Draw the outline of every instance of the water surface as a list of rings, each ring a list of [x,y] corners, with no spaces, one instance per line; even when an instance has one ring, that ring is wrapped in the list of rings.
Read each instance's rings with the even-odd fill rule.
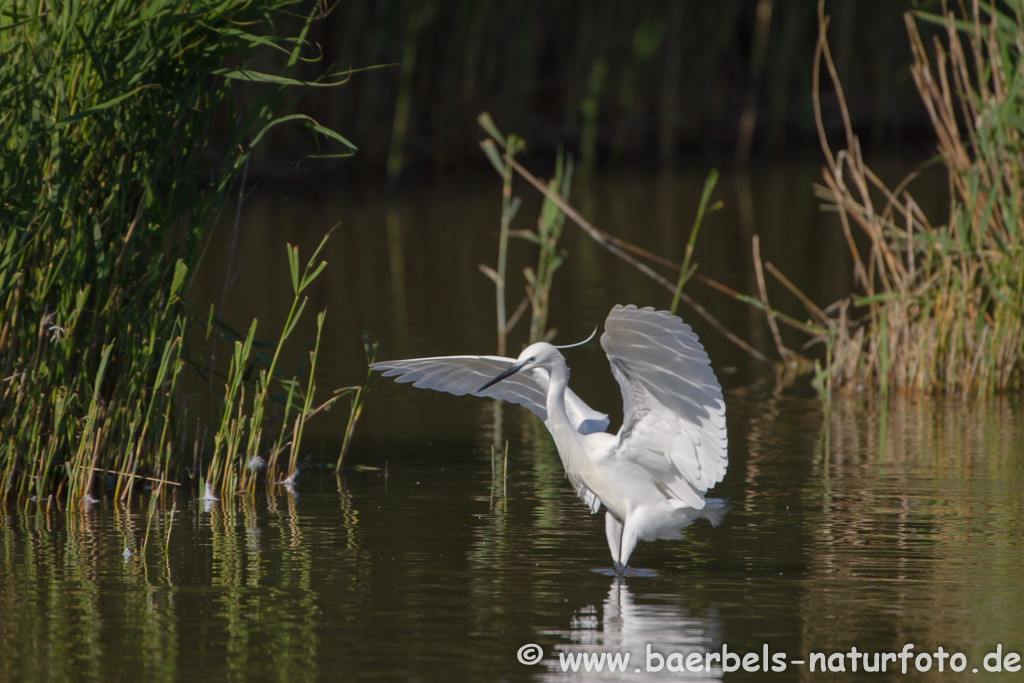
[[[612,578],[602,515],[591,516],[575,498],[544,427],[522,408],[425,392],[376,379],[342,477],[331,471],[345,423],[337,411],[311,424],[303,470],[294,488],[262,487],[252,499],[203,503],[187,481],[175,496],[153,508],[145,495],[125,507],[107,496],[85,513],[35,505],[0,512],[0,680],[470,680],[495,681],[585,679],[630,680],[884,680],[903,677],[892,663],[886,674],[853,673],[849,651],[864,652],[963,653],[965,673],[942,673],[952,681],[970,675],[994,649],[1024,654],[1024,501],[1024,409],[1020,400],[837,401],[829,414],[804,388],[776,393],[749,388],[764,372],[689,311],[681,311],[703,338],[726,391],[730,445],[729,473],[714,492],[735,505],[719,529],[696,523],[679,542],[640,543],[625,581]],[[381,358],[494,351],[493,292],[475,266],[494,262],[498,188],[483,183],[408,191],[400,197],[336,192],[325,198],[291,190],[256,195],[244,208],[234,263],[243,264],[225,297],[225,315],[243,323],[255,315],[268,338],[280,327],[288,300],[284,241],[312,250],[317,230],[342,221],[326,253],[330,263],[309,304],[329,311],[321,387],[359,383],[365,372],[360,336],[366,328],[380,341]],[[836,239],[806,190],[813,173],[802,167],[752,176],[753,224],[728,207],[697,246],[701,270],[747,292],[749,231],[762,232],[765,255],[823,300],[843,295],[847,267],[830,246]],[[672,257],[681,252],[703,178],[697,173],[605,179],[589,199],[604,228]],[[667,306],[667,296],[567,228],[568,262],[556,279],[551,321],[564,343],[585,337],[616,302]],[[596,344],[569,352],[573,386],[589,403],[618,417],[621,401],[600,349]],[[198,305],[219,301],[231,225],[217,235],[191,295]],[[772,349],[757,315],[696,290],[722,319],[767,351]],[[725,672],[719,655],[727,652],[783,655],[784,671]],[[585,673],[580,654],[631,653],[625,671]],[[810,673],[811,653],[840,654],[845,672]],[[516,655],[529,643],[541,647],[538,664],[522,664]],[[693,655],[709,665],[698,671],[667,671]],[[512,249],[517,274],[531,256],[525,242]],[[524,229],[537,213],[528,200],[521,211]],[[911,678],[936,680],[938,672],[914,673]],[[581,671],[562,671],[573,660]]]

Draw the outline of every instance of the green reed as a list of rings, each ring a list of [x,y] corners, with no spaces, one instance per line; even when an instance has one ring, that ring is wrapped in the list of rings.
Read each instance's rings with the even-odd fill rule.
[[[561,161],[556,166],[556,177],[546,183],[534,175],[508,153],[500,155],[493,140],[483,140],[481,146],[500,175],[508,168],[525,180],[545,198],[537,232],[515,230],[514,235],[541,245],[537,272],[526,268],[527,297],[507,325],[510,330],[527,304],[534,304],[537,338],[531,332],[531,341],[553,337],[552,330],[544,330],[553,274],[564,258],[564,253],[557,253],[557,243],[566,217],[601,247],[654,281],[672,295],[674,308],[680,300],[685,302],[727,338],[759,361],[770,362],[766,357],[729,330],[705,308],[682,290],[690,277],[697,277],[704,282],[737,298],[745,298],[720,283],[696,273],[698,267],[692,261],[697,238],[704,216],[721,208],[721,201],[708,204],[718,177],[718,170],[712,170],[707,179],[682,265],[604,232],[587,220],[568,201],[564,195],[571,187],[572,166]],[[653,264],[682,273],[674,284],[649,264]],[[481,269],[494,280],[491,269],[481,265]],[[543,296],[538,296],[538,283],[544,283]],[[512,180],[506,180],[506,186],[510,186]]]
[[[675,314],[679,302],[685,285],[693,276],[698,268],[695,264],[691,265],[695,249],[696,241],[706,212],[717,210],[721,205],[717,202],[709,207],[710,198],[719,178],[718,169],[712,169],[705,182],[695,219],[687,244],[680,270],[675,290],[669,310]]]
[[[184,367],[198,361],[186,349],[186,333],[197,317],[181,298],[205,244],[205,235],[261,136],[281,122],[299,123],[348,154],[352,147],[340,136],[303,115],[285,115],[287,87],[310,86],[287,76],[299,61],[312,16],[306,17],[296,38],[275,37],[274,23],[297,4],[290,0],[228,1],[183,4],[169,1],[86,0],[63,3],[38,1],[7,2],[0,16],[0,146],[0,490],[0,501],[66,495],[74,505],[86,503],[105,481],[121,499],[142,483],[161,491],[176,483],[187,451],[211,451],[218,468],[210,473],[228,493],[242,481],[225,475],[229,456],[263,443],[253,418],[265,418],[268,382],[253,390],[231,375],[223,393],[228,400],[195,435],[188,432],[189,408],[180,390]],[[260,73],[248,67],[258,49],[279,54],[279,73]],[[255,323],[232,359],[234,370],[242,374],[253,351]],[[286,415],[311,411],[312,384],[306,384],[296,405],[284,402]],[[234,104],[239,87],[250,92],[244,108]],[[303,422],[285,436],[298,446]]]
[[[478,115],[478,122],[491,138],[481,142],[481,147],[492,164],[503,180],[498,259],[495,270],[481,264],[480,270],[495,283],[496,293],[497,337],[498,355],[506,355],[507,335],[517,319],[515,315],[510,322],[506,313],[506,295],[507,247],[511,222],[518,211],[521,199],[512,195],[512,183],[513,173],[511,160],[516,154],[525,149],[525,141],[515,135],[503,136],[500,132],[487,112]],[[495,143],[504,147],[506,159],[503,160],[497,151]]]
[[[547,320],[550,307],[550,296],[555,272],[564,262],[566,255],[564,251],[559,251],[557,246],[565,221],[565,214],[550,197],[545,196],[537,223],[537,231],[522,230],[512,231],[511,235],[532,242],[539,247],[538,263],[536,269],[528,267],[524,269],[527,292],[532,311],[529,338],[529,342],[550,341],[556,331],[547,329]],[[574,167],[572,159],[560,152],[556,161],[555,175],[547,182],[551,192],[567,198],[570,192]]]
[[[334,392],[338,394],[351,394],[349,416],[344,437],[335,469],[335,474],[340,474],[344,457],[350,447],[356,424],[361,416],[373,371],[371,367],[375,360],[378,348],[378,343],[371,340],[368,332],[363,333],[364,352],[367,362],[367,374],[362,385],[357,387],[348,387]]]
[[[574,168],[573,160],[560,151],[556,161],[555,176],[549,180],[537,224],[537,230],[511,230],[510,225],[520,206],[520,198],[512,196],[512,181],[515,170],[514,155],[525,148],[525,141],[515,135],[503,136],[487,112],[478,115],[478,122],[490,137],[480,143],[481,148],[503,181],[503,197],[499,239],[498,265],[496,270],[481,264],[480,270],[496,284],[498,336],[498,354],[506,354],[506,335],[518,321],[528,304],[532,309],[528,343],[552,339],[555,331],[546,329],[554,273],[562,264],[567,255],[557,248],[566,216],[553,197],[566,197],[570,191]],[[511,318],[506,317],[505,301],[508,241],[510,237],[527,240],[539,247],[537,268],[525,267],[524,272],[526,283],[526,297]],[[498,145],[505,148],[504,154],[498,153]]]

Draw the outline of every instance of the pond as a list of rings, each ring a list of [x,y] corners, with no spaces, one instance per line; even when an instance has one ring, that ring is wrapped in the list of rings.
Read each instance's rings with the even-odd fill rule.
[[[991,681],[1017,677],[1024,645],[1024,404],[1017,396],[970,403],[955,400],[837,399],[828,411],[806,386],[775,391],[762,369],[692,312],[679,310],[702,337],[726,393],[730,465],[725,479],[713,492],[734,505],[719,528],[698,522],[678,541],[639,544],[626,580],[613,578],[601,514],[593,516],[577,501],[544,426],[521,407],[418,390],[376,377],[342,475],[332,473],[348,412],[337,410],[311,422],[303,468],[294,487],[262,487],[254,498],[203,502],[190,484],[154,506],[145,495],[124,506],[107,496],[85,513],[34,504],[0,512],[0,680],[481,680],[884,680],[896,678],[959,680],[977,670]],[[199,306],[224,298],[224,316],[244,326],[254,315],[267,338],[279,330],[289,302],[285,242],[310,252],[325,229],[340,221],[326,252],[330,264],[310,297],[310,310],[328,309],[320,387],[359,384],[365,376],[362,330],[380,342],[379,358],[494,352],[494,290],[476,267],[495,261],[500,187],[488,177],[440,181],[393,196],[371,190],[277,188],[255,194],[243,205],[233,258],[209,256],[189,295]],[[749,293],[750,235],[761,233],[763,255],[824,304],[844,294],[850,283],[840,235],[819,212],[809,188],[818,171],[814,163],[755,169],[749,178],[722,177],[726,209],[710,217],[696,249],[700,271]],[[673,259],[681,256],[704,178],[700,173],[634,173],[600,177],[578,201],[601,228]],[[570,257],[556,276],[551,316],[562,344],[585,338],[615,302],[667,307],[669,296],[566,226],[564,244]],[[567,352],[575,391],[620,421],[621,398],[597,343]],[[765,352],[773,348],[759,316],[697,286],[692,294]],[[509,301],[518,301],[531,246],[513,245]],[[227,255],[235,227],[225,220],[207,253]],[[530,229],[540,203],[526,195],[517,227]],[[509,341],[517,350],[525,335],[517,328]],[[751,203],[740,211],[744,183]],[[221,294],[226,269],[232,286]]]

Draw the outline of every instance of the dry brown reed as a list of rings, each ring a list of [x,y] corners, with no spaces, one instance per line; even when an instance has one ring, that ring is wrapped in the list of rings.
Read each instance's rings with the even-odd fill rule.
[[[947,167],[952,200],[947,224],[932,225],[907,189],[913,175],[891,191],[864,162],[858,138],[852,131],[845,100],[826,39],[827,20],[819,4],[820,37],[815,62],[815,83],[824,62],[845,120],[846,147],[834,153],[823,132],[820,93],[815,89],[814,104],[827,165],[817,193],[838,216],[853,260],[856,292],[823,311],[807,306],[830,358],[820,379],[826,388],[847,393],[872,386],[884,393],[955,393],[963,396],[1021,388],[1024,353],[1024,217],[1020,205],[1024,186],[1024,141],[1021,115],[1024,98],[1024,25],[1020,16],[974,2],[969,10],[960,4],[959,16],[943,5],[942,16],[908,12],[906,22],[913,52],[912,74],[937,135],[940,160]],[[931,58],[917,28],[920,21],[940,24],[946,39],[935,38]]]
[[[915,61],[910,69],[939,141],[939,159],[948,169],[952,200],[947,223],[933,226],[907,189],[916,172],[891,190],[865,163],[826,37],[828,19],[819,3],[819,39],[814,64],[813,103],[820,140],[826,159],[823,184],[814,191],[837,216],[854,264],[855,292],[823,309],[771,264],[762,261],[756,234],[752,244],[759,296],[745,295],[693,271],[686,262],[683,266],[605,233],[585,219],[558,193],[507,154],[500,161],[524,178],[596,242],[674,294],[756,360],[770,363],[770,358],[728,330],[703,307],[679,289],[690,276],[764,312],[781,362],[776,363],[780,379],[814,372],[814,384],[824,397],[871,388],[883,394],[951,393],[966,396],[1021,388],[1024,383],[1024,158],[1024,19],[1002,5],[985,7],[975,0],[969,10],[961,4],[957,15],[944,5],[941,16],[918,12],[905,15]],[[827,138],[819,87],[823,63],[833,84],[845,130],[846,147],[834,152]],[[765,269],[801,302],[810,317],[804,322],[775,310],[767,296]],[[785,347],[778,323],[795,328],[826,348],[823,364]],[[931,59],[917,28],[920,21],[944,28],[945,42],[936,36]],[[675,285],[648,264],[682,272]],[[706,187],[701,212],[711,191]]]

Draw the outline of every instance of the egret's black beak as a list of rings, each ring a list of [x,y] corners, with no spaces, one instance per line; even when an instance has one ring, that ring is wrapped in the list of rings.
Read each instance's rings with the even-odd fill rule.
[[[524,363],[517,363],[513,365],[505,371],[485,383],[476,393],[479,393],[506,378],[518,372],[527,363],[523,362]]]

